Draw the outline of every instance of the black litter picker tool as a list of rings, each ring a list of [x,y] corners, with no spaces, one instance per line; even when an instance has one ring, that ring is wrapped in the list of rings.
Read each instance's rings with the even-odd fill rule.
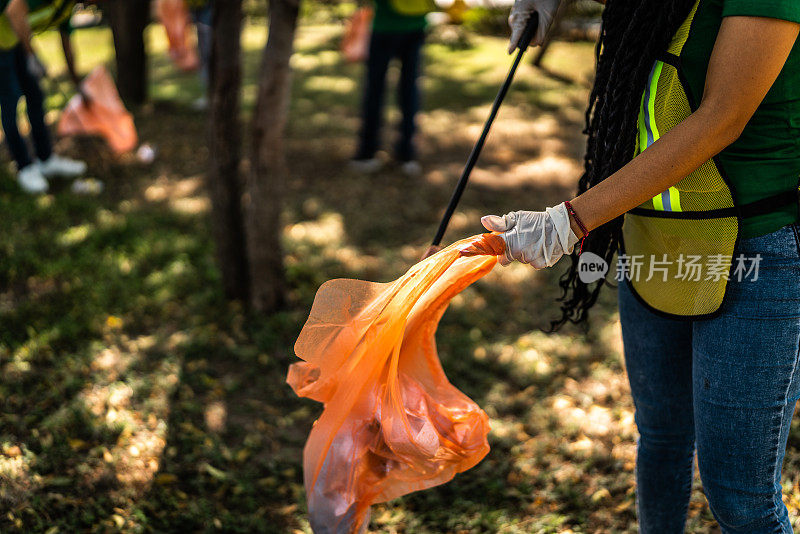
[[[486,121],[482,132],[471,152],[442,219],[429,251],[435,247],[439,246],[445,234],[447,227],[465,189],[472,171],[477,161],[496,115],[511,84],[514,75],[524,53],[528,47],[538,27],[539,19],[538,13],[534,12],[530,17],[523,33],[517,45],[518,51],[508,74],[495,99],[490,113]]]

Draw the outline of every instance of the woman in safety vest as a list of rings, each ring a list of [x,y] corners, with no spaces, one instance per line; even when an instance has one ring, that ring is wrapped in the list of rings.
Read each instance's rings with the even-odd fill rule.
[[[0,113],[6,141],[17,167],[18,183],[24,191],[31,193],[45,193],[48,188],[48,178],[57,176],[76,177],[86,172],[86,163],[57,155],[53,152],[50,134],[44,120],[44,97],[39,82],[46,74],[45,68],[34,53],[31,42],[31,35],[53,28],[59,28],[65,57],[69,73],[77,87],[79,82],[75,69],[69,34],[71,30],[69,22],[76,0],[0,0],[0,85]],[[36,160],[32,159],[17,126],[17,106],[19,98],[25,96]]]
[[[563,254],[571,254],[572,265],[559,282],[564,292],[561,318],[552,325],[584,321],[606,279],[596,280],[616,254],[619,306],[626,363],[640,435],[636,468],[638,516],[642,533],[683,533],[690,496],[695,449],[704,492],[723,533],[785,533],[793,531],[781,495],[781,470],[791,418],[800,393],[800,244],[797,196],[800,161],[800,2],[789,0],[608,0],[603,16],[595,79],[586,120],[588,138],[585,166],[576,197],[543,212],[519,211],[482,218],[485,228],[502,233],[507,249],[501,263],[517,260],[539,268],[554,265]],[[531,12],[539,11],[541,26],[535,42],[541,42],[560,0],[516,0],[511,17],[513,49]]]

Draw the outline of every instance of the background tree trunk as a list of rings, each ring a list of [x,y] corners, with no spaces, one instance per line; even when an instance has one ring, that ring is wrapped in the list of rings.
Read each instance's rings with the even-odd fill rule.
[[[253,309],[264,312],[270,312],[279,308],[285,300],[285,280],[281,242],[281,210],[283,202],[283,191],[287,173],[283,139],[288,110],[291,81],[290,62],[299,8],[299,0],[271,0],[269,4],[269,34],[262,58],[256,107],[252,121],[252,141],[250,159],[250,172],[247,189],[247,207],[246,212],[247,244],[251,290],[250,298]]]
[[[212,47],[209,94],[209,140],[210,162],[207,178],[212,205],[212,221],[218,264],[221,272],[225,298],[239,300],[248,305],[248,273],[244,223],[242,209],[242,191],[239,169],[241,154],[240,96],[241,80],[241,52],[242,0],[226,0],[214,2]]]
[[[531,63],[536,67],[540,67],[545,54],[553,40],[558,33],[560,27],[572,1],[568,0],[560,3],[554,16],[553,21],[547,35],[545,37],[544,41],[538,49]]]
[[[112,31],[116,53],[117,83],[120,95],[126,103],[137,105],[147,101],[147,60],[143,32],[150,20],[150,0],[109,0],[103,4],[103,10],[107,13]]]

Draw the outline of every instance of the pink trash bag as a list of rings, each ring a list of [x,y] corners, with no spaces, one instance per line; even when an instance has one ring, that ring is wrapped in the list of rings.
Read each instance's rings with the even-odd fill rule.
[[[82,91],[91,99],[88,106],[79,94],[74,95],[69,101],[61,114],[57,128],[58,134],[62,136],[77,135],[97,135],[104,138],[113,152],[119,155],[131,151],[137,146],[138,138],[132,115],[126,109],[120,98],[113,80],[105,67],[99,65],[84,79],[81,85]]]
[[[476,465],[488,452],[489,417],[474,402],[449,383],[438,358],[434,336],[439,321],[452,297],[492,270],[504,248],[502,237],[487,234],[462,240],[413,266],[405,275],[390,284],[342,279],[328,281],[318,289],[309,317],[296,342],[295,353],[304,361],[291,365],[286,380],[298,395],[324,403],[324,410],[312,428],[304,450],[304,478],[311,526],[316,534],[346,534],[366,531],[371,505],[450,481],[455,475]]]
[[[190,36],[191,23],[188,9],[184,0],[158,0],[156,4],[157,16],[164,27],[167,35],[169,55],[175,65],[182,70],[187,72],[196,70],[199,66],[199,59],[196,47]]]

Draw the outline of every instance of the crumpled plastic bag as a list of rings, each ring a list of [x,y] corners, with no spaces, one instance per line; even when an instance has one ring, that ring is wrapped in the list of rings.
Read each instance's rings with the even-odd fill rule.
[[[291,365],[286,380],[298,395],[324,403],[324,410],[312,428],[304,450],[304,478],[311,526],[316,534],[365,532],[371,505],[444,483],[478,463],[488,452],[489,419],[480,407],[448,382],[438,358],[434,336],[439,321],[452,297],[492,270],[504,248],[502,237],[487,234],[462,240],[413,266],[405,275],[390,284],[345,279],[329,280],[318,289],[309,317],[296,342],[294,351],[303,361]]]
[[[126,109],[119,96],[114,81],[105,67],[99,65],[81,82],[82,91],[92,100],[87,106],[80,94],[73,95],[62,112],[57,127],[58,134],[62,136],[75,135],[98,135],[104,138],[112,150],[117,154],[122,154],[133,150],[139,142],[132,115]]]
[[[191,22],[188,9],[184,0],[158,0],[156,4],[156,13],[166,32],[168,43],[168,53],[174,64],[183,71],[193,71],[199,68],[199,56],[194,42],[190,37]]]
[[[346,61],[352,63],[356,63],[365,61],[368,55],[371,32],[371,24],[373,16],[373,10],[368,7],[362,7],[357,10],[349,20],[340,46],[341,51]]]

